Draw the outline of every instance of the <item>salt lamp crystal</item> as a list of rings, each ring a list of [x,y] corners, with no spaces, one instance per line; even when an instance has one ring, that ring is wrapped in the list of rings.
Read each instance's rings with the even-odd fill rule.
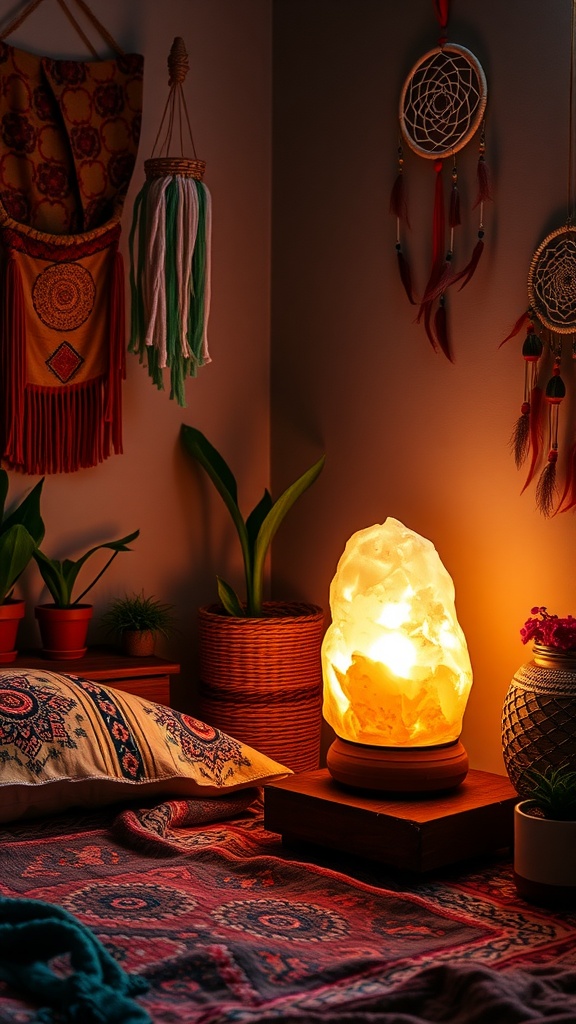
[[[466,640],[456,617],[454,584],[432,543],[390,517],[383,523],[356,532],[347,543],[330,588],[331,623],[323,640],[324,716],[339,738],[369,745],[404,747],[437,745],[457,740],[473,678]]]

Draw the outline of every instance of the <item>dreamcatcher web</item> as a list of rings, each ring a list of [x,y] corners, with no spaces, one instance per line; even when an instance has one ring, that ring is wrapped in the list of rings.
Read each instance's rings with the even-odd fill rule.
[[[576,229],[572,227],[562,227],[547,236],[536,251],[531,262],[528,281],[528,292],[530,305],[534,313],[543,324],[555,333],[566,334],[576,333]]]
[[[400,123],[403,136],[410,147],[423,157],[432,159],[458,152],[477,130],[485,110],[487,91],[485,78],[481,65],[469,50],[455,44],[446,44],[423,56],[410,73],[402,91],[400,102]]]

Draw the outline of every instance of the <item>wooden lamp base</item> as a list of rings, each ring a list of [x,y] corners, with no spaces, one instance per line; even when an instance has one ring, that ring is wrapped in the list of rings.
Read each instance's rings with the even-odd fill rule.
[[[326,762],[328,770],[334,781],[352,789],[392,794],[445,792],[457,788],[466,778],[469,764],[466,750],[459,740],[441,746],[422,748],[395,748],[371,746],[350,742],[337,737],[328,750]]]

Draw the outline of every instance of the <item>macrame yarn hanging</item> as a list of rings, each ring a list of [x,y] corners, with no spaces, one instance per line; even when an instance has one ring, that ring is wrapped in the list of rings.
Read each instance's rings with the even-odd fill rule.
[[[164,371],[170,371],[170,398],[185,407],[185,382],[187,377],[195,377],[200,367],[210,362],[207,332],[210,301],[211,196],[203,180],[206,163],[197,158],[182,85],[190,67],[184,41],[176,36],[168,58],[169,80],[169,95],[151,157],[144,162],[146,180],[135,201],[130,239],[131,332],[128,350],[140,356],[154,384],[160,389],[164,388]],[[172,138],[177,128],[180,152],[178,156],[171,155]],[[192,156],[184,156],[184,135],[187,128]],[[153,155],[163,133],[159,155]]]
[[[547,517],[576,508],[576,418],[572,412],[572,422],[561,423],[567,392],[566,379],[574,393],[576,344],[576,228],[574,224],[573,154],[574,64],[576,26],[576,0],[572,0],[569,114],[568,136],[567,213],[565,224],[548,234],[533,253],[528,274],[528,306],[499,347],[526,330],[521,351],[524,362],[524,386],[520,413],[515,423],[510,442],[517,468],[521,469],[527,461],[528,468],[521,494],[535,481],[537,509]],[[573,394],[568,404],[574,408]]]
[[[473,277],[484,248],[484,204],[491,198],[488,172],[485,157],[485,111],[487,99],[486,79],[479,61],[466,47],[446,41],[450,0],[433,0],[434,10],[441,29],[439,44],[417,61],[406,80],[401,93],[399,108],[400,136],[398,148],[398,171],[390,199],[390,211],[396,218],[396,250],[400,278],[410,303],[418,307],[417,321],[422,323],[433,349],[442,351],[452,362],[453,357],[446,312],[446,295],[449,288],[458,283],[461,290]],[[410,226],[405,181],[404,143],[417,155],[433,162],[435,181],[430,271],[422,296],[416,298],[413,272],[404,250],[402,234]],[[461,207],[457,155],[477,133],[479,136],[479,155],[477,167],[477,194],[473,208],[479,208],[479,225],[476,245],[464,265],[457,266],[456,229],[461,225]],[[450,194],[448,204],[445,196],[444,165],[450,160]]]

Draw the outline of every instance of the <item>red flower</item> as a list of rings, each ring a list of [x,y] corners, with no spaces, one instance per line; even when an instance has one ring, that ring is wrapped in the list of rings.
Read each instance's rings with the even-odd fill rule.
[[[565,650],[576,648],[576,618],[571,615],[562,618],[548,613],[546,607],[535,606],[531,610],[531,616],[539,615],[539,618],[530,617],[520,630],[521,640],[525,644],[531,641],[544,646]]]

